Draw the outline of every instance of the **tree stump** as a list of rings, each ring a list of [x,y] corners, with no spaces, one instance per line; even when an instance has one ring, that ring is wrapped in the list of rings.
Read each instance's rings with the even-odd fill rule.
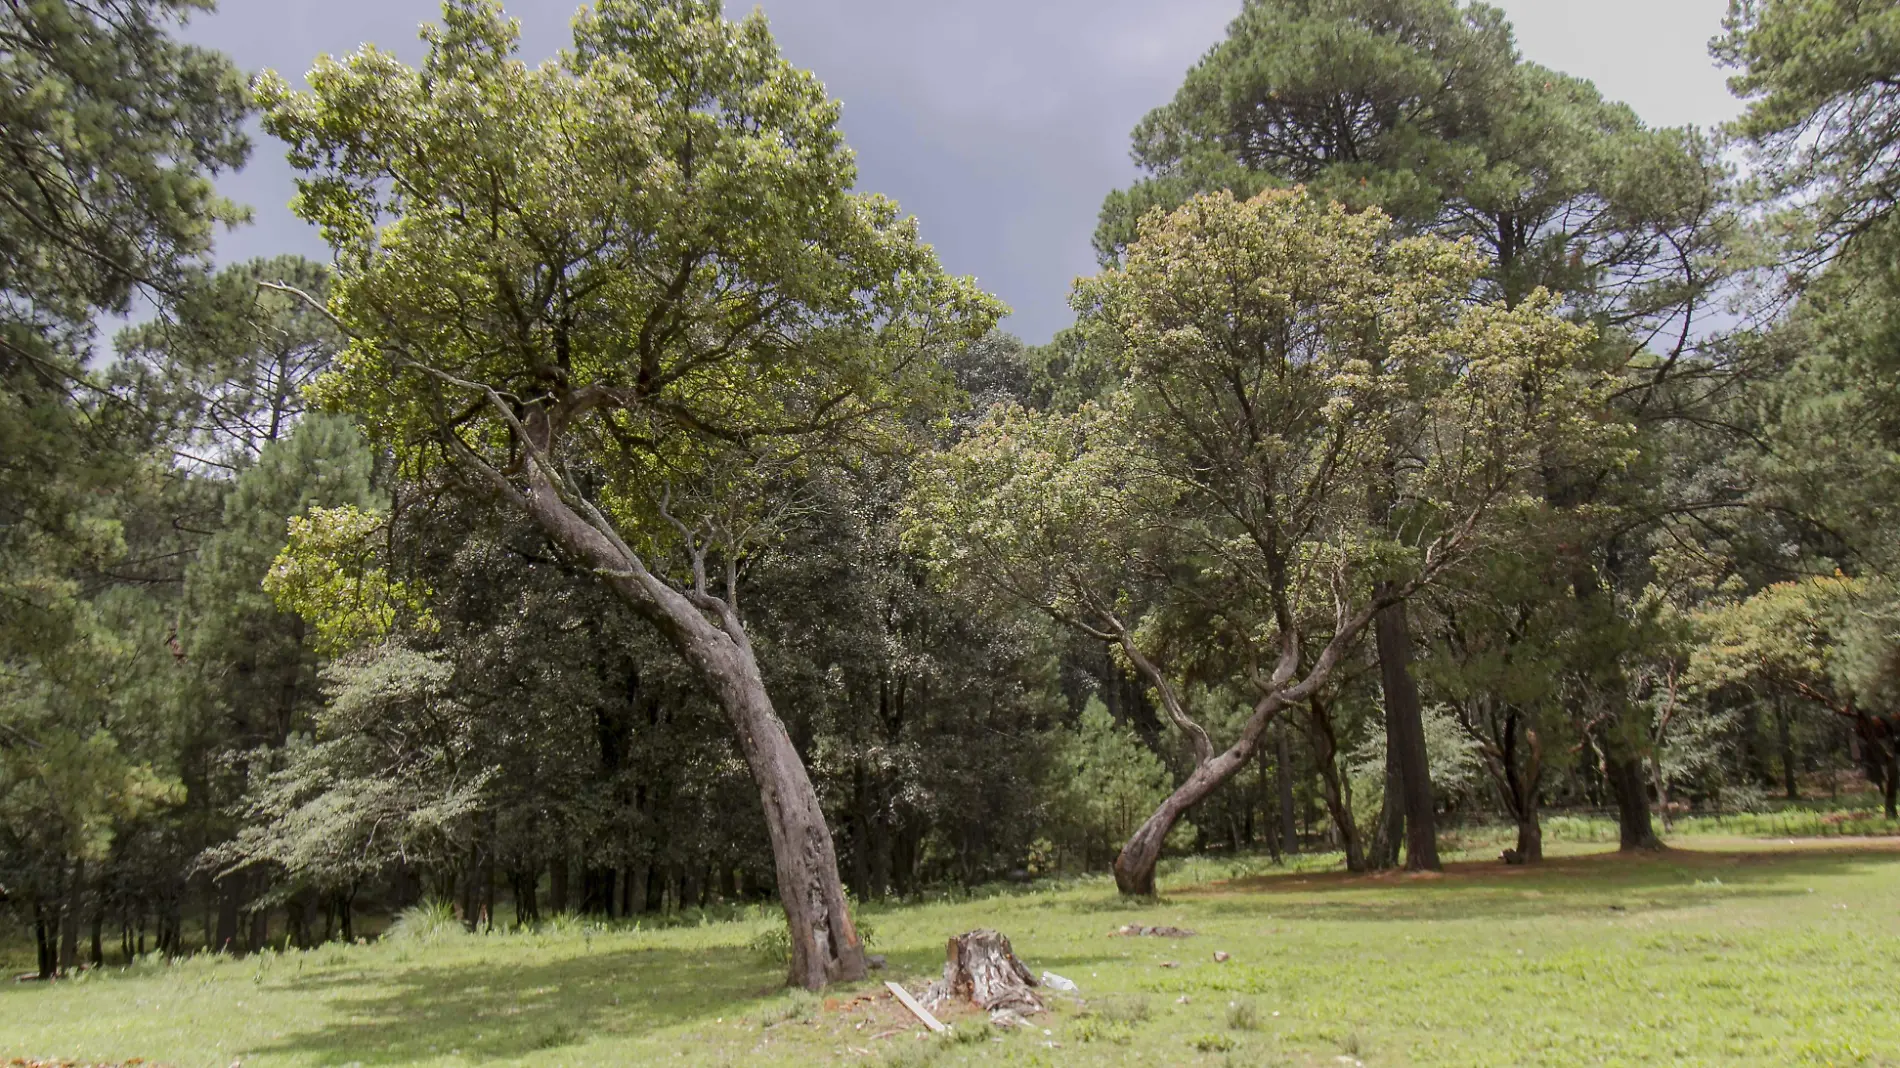
[[[1031,988],[1039,984],[1031,973],[1015,956],[1008,938],[992,929],[976,929],[948,940],[943,977],[928,988],[921,999],[925,1006],[934,1009],[954,998],[967,998],[983,1010],[991,1012],[1009,1011],[1024,1015],[1045,1011],[1045,1005]]]

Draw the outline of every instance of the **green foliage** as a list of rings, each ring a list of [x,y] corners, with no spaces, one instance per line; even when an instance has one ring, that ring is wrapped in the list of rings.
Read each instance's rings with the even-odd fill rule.
[[[1866,582],[1839,576],[1776,584],[1738,603],[1712,606],[1696,619],[1704,640],[1695,651],[1690,677],[1697,685],[1711,689],[1729,685],[1755,684],[1819,703],[1831,711],[1849,711],[1861,687],[1843,662],[1843,639],[1856,621],[1867,596]]]
[[[1064,846],[1085,864],[1112,855],[1173,790],[1175,784],[1165,765],[1127,725],[1117,722],[1099,698],[1088,699],[1074,728],[1062,732],[1056,753],[1050,805],[1053,823]],[[1169,837],[1170,844],[1179,848],[1192,841],[1194,828],[1183,820]]]
[[[1889,215],[1900,189],[1892,158],[1900,121],[1893,75],[1900,70],[1900,14],[1886,5],[1836,0],[1732,0],[1723,35],[1711,45],[1716,57],[1739,72],[1729,80],[1731,89],[1749,104],[1732,128],[1759,152],[1757,164],[1771,194],[1803,193],[1804,230],[1829,247],[1863,233]]]
[[[1421,710],[1431,782],[1439,797],[1456,798],[1474,793],[1483,772],[1480,743],[1464,730],[1453,710],[1443,705],[1431,705]],[[1358,807],[1355,814],[1362,826],[1370,827],[1380,805],[1386,770],[1386,733],[1374,722],[1373,729],[1350,750],[1346,757],[1346,771],[1352,779],[1354,799]]]
[[[577,18],[574,50],[537,69],[514,59],[518,29],[490,3],[454,0],[428,34],[428,58],[414,70],[374,48],[317,65],[307,94],[268,72],[258,82],[268,130],[289,143],[300,177],[297,209],[336,246],[342,269],[329,304],[351,332],[351,348],[317,390],[326,405],[354,413],[413,462],[427,462],[438,446],[507,467],[511,426],[483,392],[526,399],[557,385],[546,430],[601,461],[607,502],[623,525],[653,521],[668,474],[692,469],[729,441],[865,425],[890,408],[921,410],[947,399],[947,382],[926,355],[937,344],[984,334],[1001,308],[967,281],[949,278],[890,201],[850,191],[856,170],[837,128],[838,110],[816,78],[781,59],[761,14],[734,24],[700,0],[609,0]]]
[[[465,832],[464,822],[478,809],[494,769],[469,758],[480,755],[470,738],[477,728],[451,693],[452,670],[439,659],[393,645],[335,663],[325,670],[328,701],[316,721],[314,737],[295,737],[282,754],[282,766],[255,783],[245,801],[244,821],[233,838],[207,854],[225,872],[261,865],[286,873],[294,880],[326,888],[346,887],[374,874],[398,858],[442,859]]]
[[[289,520],[287,542],[264,579],[263,587],[283,609],[294,612],[316,627],[315,647],[331,655],[383,640],[402,618],[409,617],[425,633],[432,625],[426,606],[427,590],[391,577],[381,561],[387,550],[382,540],[388,517],[350,504],[335,508],[314,508]]]
[[[1502,12],[1485,4],[1439,0],[1248,0],[1220,43],[1190,70],[1172,102],[1150,113],[1133,131],[1134,157],[1149,177],[1106,199],[1095,243],[1106,260],[1120,255],[1149,211],[1172,209],[1200,193],[1225,189],[1245,198],[1265,188],[1299,184],[1356,208],[1379,205],[1404,226],[1472,240],[1484,256],[1487,295],[1514,304],[1542,286],[1564,294],[1571,306],[1612,328],[1653,327],[1705,302],[1732,224],[1719,192],[1726,176],[1710,142],[1692,130],[1648,130],[1628,107],[1604,100],[1590,83],[1520,60]]]

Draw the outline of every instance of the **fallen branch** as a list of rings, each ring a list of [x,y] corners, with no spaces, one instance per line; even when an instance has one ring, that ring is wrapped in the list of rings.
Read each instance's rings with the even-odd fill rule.
[[[918,1018],[930,1031],[939,1033],[948,1031],[948,1027],[920,1004],[912,995],[896,982],[887,981],[886,985],[899,1002]]]

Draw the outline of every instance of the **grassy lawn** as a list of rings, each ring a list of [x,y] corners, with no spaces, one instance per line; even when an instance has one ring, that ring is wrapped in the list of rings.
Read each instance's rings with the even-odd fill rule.
[[[865,911],[892,978],[923,979],[939,969],[946,936],[983,925],[1004,930],[1033,971],[1051,970],[1079,983],[1084,1003],[1062,1001],[1029,1032],[992,1033],[980,1015],[961,1020],[955,1040],[925,1039],[874,982],[816,998],[780,989],[777,969],[747,949],[768,918],[657,931],[565,925],[533,933],[400,939],[237,960],[198,959],[108,970],[56,984],[22,983],[0,987],[0,1063],[13,1056],[202,1066],[455,1064],[819,1064],[1273,1065],[1900,1064],[1900,843],[1893,840],[1757,840],[1699,836],[1656,858],[1630,859],[1569,846],[1537,871],[1467,860],[1436,879],[1273,869],[1260,862],[1190,862],[1165,878],[1163,901],[1143,908],[1121,903],[1107,881]],[[1200,932],[1187,940],[1109,937],[1123,923],[1177,925]]]

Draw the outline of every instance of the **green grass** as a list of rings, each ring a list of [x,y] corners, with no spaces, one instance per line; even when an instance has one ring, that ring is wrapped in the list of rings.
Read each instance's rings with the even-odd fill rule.
[[[12,1056],[213,1066],[463,1064],[1279,1065],[1900,1064],[1900,1014],[1892,1010],[1900,969],[1900,850],[1894,842],[1761,842],[1703,837],[1657,857],[1627,859],[1560,842],[1541,869],[1462,861],[1442,877],[1350,877],[1313,868],[1282,873],[1257,860],[1180,863],[1163,881],[1163,901],[1142,907],[1119,901],[1106,880],[866,911],[896,978],[923,978],[939,969],[945,936],[982,925],[1004,930],[1033,971],[1051,970],[1078,982],[1084,1002],[1062,1000],[1028,1032],[999,1032],[972,1015],[948,1038],[924,1039],[873,982],[814,996],[780,989],[777,970],[747,946],[775,921],[762,911],[745,920],[660,930],[606,929],[571,922],[537,933],[471,936],[425,924],[379,943],[242,959],[146,963],[53,984],[13,983],[0,990],[0,1062]],[[1121,923],[1170,924],[1201,932],[1188,940],[1108,937]]]

